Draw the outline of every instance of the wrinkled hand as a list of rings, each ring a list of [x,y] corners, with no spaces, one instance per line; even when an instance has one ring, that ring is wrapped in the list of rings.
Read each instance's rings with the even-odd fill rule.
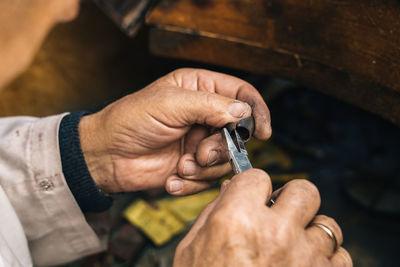
[[[220,133],[211,133],[210,127],[219,128],[230,122],[236,122],[253,114],[256,126],[254,136],[265,141],[271,134],[269,111],[261,96],[254,87],[240,79],[227,75],[204,70],[192,69],[180,69],[161,78],[140,91],[119,100],[97,113],[83,118],[79,126],[82,149],[89,169],[97,185],[105,192],[115,192],[141,190],[165,186],[168,192],[175,195],[189,194],[205,189],[218,178],[230,172],[231,168],[227,162],[226,153]]]
[[[265,206],[271,197],[271,183],[267,174],[257,169],[251,169],[237,175],[230,181],[225,181],[217,198],[205,208],[188,234],[181,242],[176,250],[174,262],[174,267],[189,266],[256,266],[295,267],[332,266],[352,266],[352,260],[347,251],[341,247],[335,252],[333,240],[321,229],[315,226],[309,226],[311,222],[317,222],[325,225],[333,231],[340,247],[343,240],[341,229],[333,219],[322,215],[315,216],[320,204],[319,192],[315,186],[306,180],[293,180],[275,193],[275,204],[270,207]]]

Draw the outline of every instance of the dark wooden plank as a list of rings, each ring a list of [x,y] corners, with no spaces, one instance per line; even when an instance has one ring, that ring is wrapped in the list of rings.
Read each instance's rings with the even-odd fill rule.
[[[400,1],[368,1],[364,0],[344,1],[301,1],[283,0],[279,1],[213,0],[204,1],[186,0],[161,0],[160,4],[155,8],[147,19],[147,23],[159,27],[151,33],[151,50],[157,54],[194,60],[217,64],[292,80],[301,84],[321,90],[381,115],[395,123],[400,124]]]
[[[343,71],[304,58],[300,64],[293,56],[284,54],[274,51],[216,38],[200,36],[174,31],[168,31],[164,29],[152,29],[150,36],[150,49],[154,54],[192,60],[234,68],[261,74],[267,74],[284,79],[296,81],[297,83],[317,89],[380,115],[396,124],[400,125],[400,94],[379,84],[370,82],[364,77]],[[302,64],[301,68],[295,66]]]

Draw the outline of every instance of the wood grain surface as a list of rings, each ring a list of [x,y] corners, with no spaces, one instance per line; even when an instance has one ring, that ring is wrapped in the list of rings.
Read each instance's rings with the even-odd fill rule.
[[[199,61],[237,68],[242,70],[269,75],[294,81],[302,85],[320,90],[380,115],[396,124],[400,125],[400,1],[355,0],[349,1],[327,0],[323,1],[265,0],[162,0],[147,18],[147,24],[155,26],[150,35],[150,50],[155,54]]]

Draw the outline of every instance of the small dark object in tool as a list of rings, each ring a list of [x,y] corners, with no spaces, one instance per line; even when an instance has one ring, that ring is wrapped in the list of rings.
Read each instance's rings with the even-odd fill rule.
[[[236,174],[240,173],[248,169],[253,168],[248,158],[248,154],[243,141],[235,128],[231,133],[227,127],[222,128],[222,129],[222,136],[225,142],[228,151],[229,161],[234,172]]]
[[[238,133],[244,142],[245,142],[249,141],[253,134],[255,129],[255,123],[254,118],[255,117],[251,116],[250,117],[240,120],[237,125],[236,128],[237,133]]]
[[[235,129],[238,134],[242,140],[244,142],[245,142],[249,141],[252,136],[254,132],[255,127],[255,123],[253,115],[252,116],[241,120],[236,124],[234,123],[230,123],[224,126],[229,131],[227,132],[232,133]]]

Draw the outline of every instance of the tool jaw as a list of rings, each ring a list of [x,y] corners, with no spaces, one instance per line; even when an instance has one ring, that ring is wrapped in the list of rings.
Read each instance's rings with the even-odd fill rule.
[[[251,169],[252,167],[252,166],[248,159],[246,155],[240,154],[236,154],[235,156],[230,159],[230,163],[235,174],[241,173],[242,172],[248,169]]]
[[[227,128],[224,126],[222,135],[226,143],[228,150],[230,163],[235,174],[240,173],[248,169],[253,168],[247,156],[248,154],[245,148],[244,143],[240,136],[235,129],[229,132]]]

